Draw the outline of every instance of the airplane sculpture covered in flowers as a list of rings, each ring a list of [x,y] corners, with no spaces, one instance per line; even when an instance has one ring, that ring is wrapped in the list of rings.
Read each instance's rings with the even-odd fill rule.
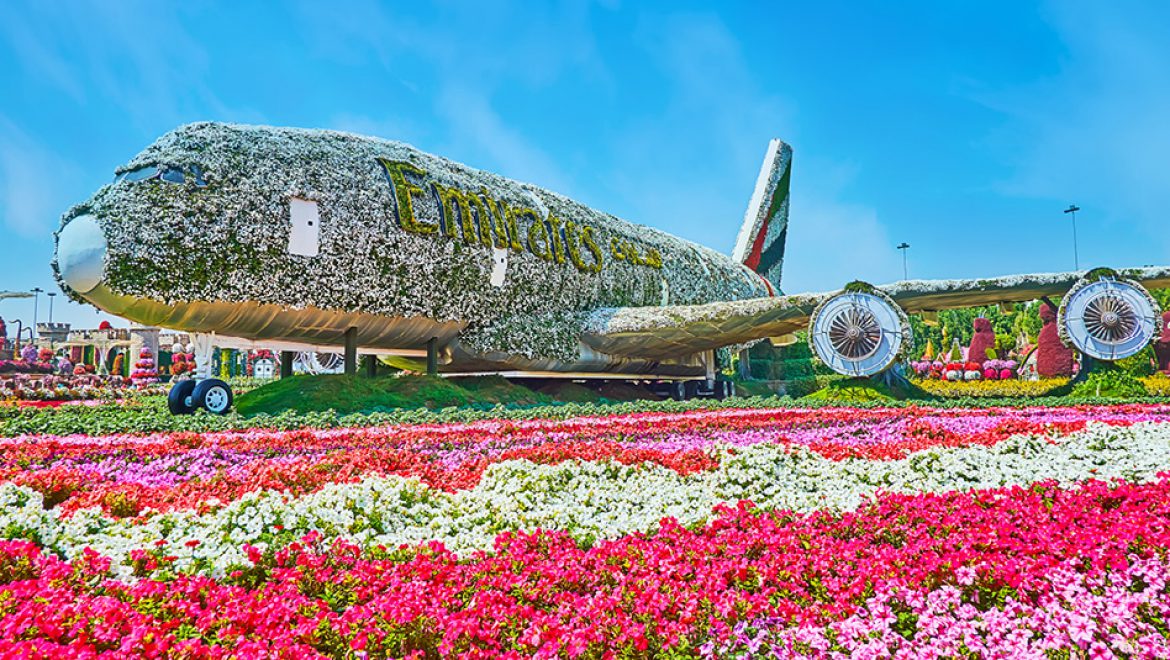
[[[172,130],[116,171],[116,180],[64,214],[57,238],[54,272],[66,294],[129,320],[198,334],[197,353],[210,353],[212,332],[220,346],[345,350],[351,370],[358,351],[416,360],[447,373],[506,373],[532,375],[619,376],[689,380],[723,392],[724,384],[715,381],[714,349],[785,335],[808,326],[811,346],[825,363],[840,373],[865,377],[886,370],[912,343],[906,312],[1036,299],[1066,293],[1060,316],[1061,337],[1097,359],[1120,359],[1150,344],[1159,328],[1157,306],[1142,286],[1170,286],[1170,267],[1018,276],[972,281],[909,281],[881,287],[855,282],[839,292],[785,296],[780,287],[788,217],[791,148],[776,139],[770,143],[732,257],[598,211],[555,193],[467,167],[396,142],[330,131],[199,123]],[[211,360],[199,355],[197,380],[177,383],[171,409],[181,413],[199,407],[222,413],[231,407],[231,390],[208,372]]]

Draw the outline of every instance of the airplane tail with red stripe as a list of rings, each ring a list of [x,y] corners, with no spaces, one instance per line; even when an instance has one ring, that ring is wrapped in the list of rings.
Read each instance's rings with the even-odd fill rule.
[[[790,176],[792,149],[779,139],[772,139],[769,143],[763,164],[733,252],[733,257],[756,272],[769,283],[775,295],[780,295],[781,276],[788,223]]]

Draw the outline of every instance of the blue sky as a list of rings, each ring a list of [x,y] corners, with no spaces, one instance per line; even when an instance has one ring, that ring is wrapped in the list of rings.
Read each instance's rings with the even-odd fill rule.
[[[902,277],[897,242],[909,241],[911,277],[952,278],[1071,269],[1072,241],[1066,205],[1077,203],[1082,266],[1170,264],[1170,2],[846,2],[693,3],[689,2],[443,3],[276,3],[9,2],[0,9],[0,289],[51,288],[52,233],[62,212],[112,178],[113,169],[170,128],[196,119],[342,129],[401,140],[477,167],[536,183],[618,215],[730,252],[769,137],[781,137],[795,148],[785,291],[826,290],[858,278],[884,283]],[[59,298],[54,318],[88,326],[103,316]],[[0,301],[0,316],[32,318],[30,301]]]

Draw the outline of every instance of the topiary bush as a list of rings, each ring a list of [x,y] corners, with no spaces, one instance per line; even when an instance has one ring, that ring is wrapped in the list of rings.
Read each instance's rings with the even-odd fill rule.
[[[997,357],[994,353],[996,344],[996,338],[990,321],[982,316],[973,320],[974,333],[968,349],[968,361],[979,362]],[[993,352],[990,356],[987,351]]]
[[[1159,339],[1154,344],[1153,349],[1157,362],[1157,370],[1164,373],[1170,374],[1170,310],[1162,312],[1162,326]]]
[[[805,401],[851,405],[861,403],[893,402],[898,400],[887,386],[869,378],[848,378],[831,382],[821,389],[802,398]]]
[[[1042,304],[1040,314],[1043,324],[1037,343],[1037,371],[1041,378],[1066,377],[1073,375],[1074,359],[1073,350],[1063,344],[1060,339],[1058,326],[1056,322],[1057,314],[1057,309],[1050,304]]]
[[[1071,393],[1073,397],[1128,398],[1148,396],[1146,388],[1140,379],[1118,368],[1110,368],[1096,371],[1092,373],[1083,381],[1075,385]]]

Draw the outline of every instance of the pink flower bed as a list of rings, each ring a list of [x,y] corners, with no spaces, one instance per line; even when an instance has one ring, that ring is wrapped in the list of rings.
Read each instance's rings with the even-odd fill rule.
[[[0,652],[6,657],[87,657],[105,652],[118,657],[615,657],[690,657],[751,652],[767,657],[937,657],[940,653],[992,657],[1100,656],[1167,657],[1170,483],[1165,479],[1145,485],[1090,483],[1064,490],[1051,484],[963,493],[880,496],[854,513],[760,512],[747,503],[720,508],[713,523],[692,530],[665,519],[656,535],[635,534],[584,548],[562,533],[501,534],[494,551],[460,559],[437,544],[363,551],[342,541],[326,547],[315,534],[277,551],[249,549],[250,562],[222,580],[169,573],[166,547],[140,554],[140,581],[110,580],[107,559],[90,553],[66,563],[24,541],[0,541]]]
[[[0,657],[348,658],[1069,657],[1170,658],[1170,407],[1165,404],[1102,407],[943,410],[931,408],[707,411],[349,429],[0,438]]]
[[[660,464],[685,475],[717,467],[714,446],[747,446],[763,443],[805,446],[830,459],[861,458],[886,461],[929,448],[992,445],[1016,434],[1033,433],[1056,437],[1085,428],[1089,420],[1123,427],[1137,422],[1170,420],[1170,406],[1130,405],[1125,406],[978,410],[941,410],[928,408],[783,410],[729,410],[639,414],[560,421],[486,422],[352,429],[159,434],[146,436],[0,438],[0,480],[32,487],[65,512],[96,505],[118,515],[135,515],[146,506],[156,511],[197,508],[210,498],[227,503],[249,492],[268,488],[304,495],[331,483],[348,483],[373,474],[418,477],[427,485],[449,492],[476,486],[488,465],[519,458],[548,465],[573,460]]]

